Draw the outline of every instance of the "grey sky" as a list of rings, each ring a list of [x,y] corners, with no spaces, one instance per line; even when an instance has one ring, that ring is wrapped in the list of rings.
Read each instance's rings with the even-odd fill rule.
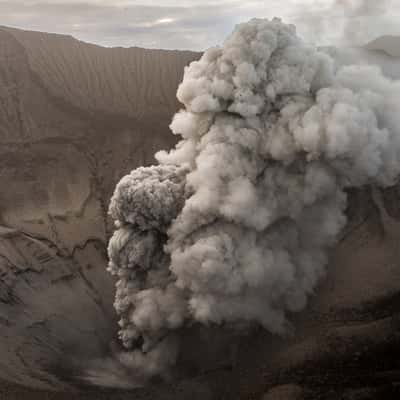
[[[396,0],[222,0],[215,1],[199,0],[59,0],[0,0],[0,25],[5,25],[34,30],[70,34],[79,39],[107,46],[137,46],[153,48],[165,48],[201,50],[221,42],[237,23],[256,17],[266,17],[281,16],[285,21],[295,23],[301,35],[320,44],[344,42],[352,44],[364,43],[383,34],[400,34],[400,1]]]

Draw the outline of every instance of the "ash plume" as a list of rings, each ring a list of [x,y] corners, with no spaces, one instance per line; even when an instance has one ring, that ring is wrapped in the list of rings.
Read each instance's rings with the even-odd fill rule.
[[[143,379],[163,373],[174,363],[179,343],[179,329],[196,323],[237,325],[259,324],[272,333],[285,334],[290,327],[289,314],[303,309],[325,272],[329,252],[345,224],[346,188],[369,184],[387,186],[395,184],[400,171],[400,82],[388,79],[374,66],[338,66],[332,56],[304,42],[298,37],[294,26],[285,24],[278,20],[255,19],[237,26],[221,47],[211,48],[200,59],[187,67],[176,97],[186,106],[172,118],[171,131],[182,139],[171,152],[162,151],[155,155],[160,165],[134,170],[117,185],[110,207],[110,213],[118,226],[109,244],[110,272],[118,277],[115,306],[120,317],[120,338],[128,351],[119,358],[120,362]]]

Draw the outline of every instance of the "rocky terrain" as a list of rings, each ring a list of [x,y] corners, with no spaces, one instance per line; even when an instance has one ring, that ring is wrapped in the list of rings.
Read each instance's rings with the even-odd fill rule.
[[[67,399],[72,395],[48,391],[83,389],[77,375],[91,360],[107,354],[117,327],[113,310],[113,282],[105,270],[106,262],[105,245],[111,229],[106,213],[109,198],[118,179],[136,166],[152,163],[155,150],[172,146],[174,138],[168,131],[169,121],[178,107],[175,92],[186,64],[200,56],[196,53],[122,48],[107,49],[77,41],[71,37],[22,31],[2,27],[0,31],[0,182],[2,189],[0,197],[0,379],[0,399]],[[88,389],[73,398],[92,399],[281,399],[394,399],[400,397],[400,268],[399,261],[400,215],[398,186],[383,192],[367,187],[350,193],[349,223],[331,258],[328,275],[305,311],[293,316],[294,330],[291,336],[277,339],[259,328],[223,347],[217,341],[226,342],[224,332],[204,331],[202,347],[185,352],[183,358],[199,360],[185,372],[185,379],[175,384],[158,384],[131,392]],[[391,40],[389,50],[377,40],[368,47],[379,51],[349,50],[339,54],[344,64],[357,58],[364,62],[380,63],[389,74],[399,74],[400,66]],[[217,352],[224,354],[221,363],[210,361]],[[25,389],[21,386],[29,386],[38,390]]]
[[[101,355],[107,349],[116,329],[113,307],[113,282],[105,269],[107,263],[105,251],[108,234],[107,206],[117,180],[136,166],[152,163],[154,152],[175,142],[168,130],[169,122],[178,105],[174,94],[182,77],[184,66],[197,57],[196,53],[138,49],[107,49],[77,41],[71,37],[0,28],[0,184],[3,192],[0,196],[0,322],[1,328],[0,355],[0,377],[20,384],[46,388],[67,388],[70,384],[55,377],[64,374],[63,369]]]

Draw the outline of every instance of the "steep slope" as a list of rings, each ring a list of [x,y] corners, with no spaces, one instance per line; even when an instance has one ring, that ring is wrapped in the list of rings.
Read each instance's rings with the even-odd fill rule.
[[[152,163],[154,152],[175,142],[167,127],[178,106],[174,95],[185,66],[198,55],[194,53],[137,49],[108,49],[80,42],[70,37],[0,28],[0,184],[2,188],[0,199],[0,321],[2,337],[0,344],[0,377],[23,384],[39,387],[66,387],[67,383],[54,376],[64,376],[63,370],[106,352],[115,332],[115,319],[112,307],[114,284],[106,272],[107,212],[108,201],[116,181],[135,166]]]
[[[104,112],[108,114],[120,114],[139,119],[162,117],[172,114],[178,105],[175,95],[176,88],[181,79],[183,67],[197,57],[197,53],[135,48],[106,48],[79,41],[70,36],[33,32],[3,27],[2,31],[8,33],[18,41],[25,50],[30,69],[40,80],[46,89],[54,96],[62,99],[80,109],[93,113]]]

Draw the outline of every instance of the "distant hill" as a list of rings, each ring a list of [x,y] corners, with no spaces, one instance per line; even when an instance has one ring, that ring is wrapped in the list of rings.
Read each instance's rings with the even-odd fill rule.
[[[400,57],[400,36],[382,36],[368,43],[365,47],[370,50],[375,50],[382,51],[393,57]]]

